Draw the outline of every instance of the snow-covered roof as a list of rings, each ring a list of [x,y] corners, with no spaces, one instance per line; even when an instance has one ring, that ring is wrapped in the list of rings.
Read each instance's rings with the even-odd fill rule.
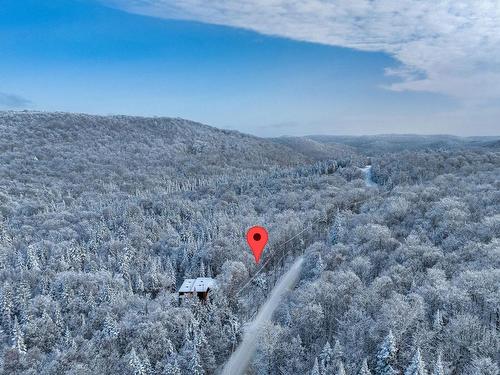
[[[188,292],[192,292],[195,281],[195,279],[185,279],[179,290],[179,292],[185,293]]]
[[[213,278],[203,277],[193,279],[185,279],[179,290],[179,293],[201,292],[205,292],[209,289],[213,288],[215,285],[215,281]]]
[[[203,277],[202,278],[198,278],[195,280],[194,291],[197,292],[206,292],[209,288],[213,288],[215,285],[215,280],[211,278]]]

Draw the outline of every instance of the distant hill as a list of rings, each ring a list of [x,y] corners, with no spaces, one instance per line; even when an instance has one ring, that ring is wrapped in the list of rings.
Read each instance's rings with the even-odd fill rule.
[[[357,150],[350,146],[338,143],[329,143],[317,141],[308,137],[296,137],[282,136],[284,137],[270,138],[273,142],[287,146],[308,158],[312,158],[316,160],[333,159],[340,159],[357,157]]]
[[[396,152],[406,150],[433,149],[450,149],[478,147],[484,148],[498,147],[498,142],[500,141],[500,137],[462,137],[447,135],[424,135],[402,134],[390,134],[388,135],[360,136],[345,136],[317,135],[306,137],[323,144],[332,145],[343,144],[351,147],[364,154],[370,154],[376,152]]]
[[[212,176],[233,171],[238,172],[245,169],[258,170],[278,166],[292,166],[308,162],[310,158],[294,151],[290,148],[265,139],[243,134],[235,131],[224,130],[177,118],[152,118],[121,116],[100,116],[81,114],[29,112],[0,112],[0,165],[7,169],[0,170],[1,179],[28,183],[32,182],[42,185],[49,176],[74,181],[75,184],[86,179],[103,183],[120,184],[133,181],[147,186],[148,179],[159,177],[167,179],[171,176],[180,177]]]

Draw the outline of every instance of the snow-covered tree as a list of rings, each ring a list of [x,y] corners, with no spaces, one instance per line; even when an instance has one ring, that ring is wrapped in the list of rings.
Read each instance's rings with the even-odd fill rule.
[[[441,353],[439,353],[436,360],[433,370],[432,375],[445,375],[444,365],[443,364],[442,357]]]
[[[5,331],[9,333],[12,329],[12,318],[14,306],[13,299],[14,301],[12,288],[10,284],[6,283],[3,287],[2,294],[2,305],[1,303],[2,311],[2,325]]]
[[[207,339],[203,331],[200,327],[196,327],[194,331],[194,336],[193,340],[197,350],[197,352],[202,360],[203,366],[206,372],[211,372],[215,371],[215,359],[213,351],[210,343]]]
[[[336,215],[332,226],[330,232],[330,239],[333,244],[335,244],[341,240],[344,232],[344,218],[340,212],[338,211]]]
[[[328,341],[327,341],[324,346],[319,356],[319,360],[320,370],[321,374],[329,374],[333,373],[335,363],[334,360],[334,353]]]
[[[22,331],[18,321],[17,316],[14,318],[14,322],[12,332],[12,348],[17,350],[18,352],[23,354],[26,353],[26,347],[24,341],[24,335]]]
[[[141,276],[140,275],[136,275],[135,280],[134,291],[137,293],[142,294],[144,291],[145,290],[144,283]]]
[[[358,375],[372,375],[370,370],[369,369],[367,361],[367,359],[365,358],[358,373]]]
[[[442,350],[443,342],[444,326],[443,317],[441,311],[438,309],[435,315],[433,323],[433,327],[434,337],[435,347],[438,351]]]
[[[443,319],[441,311],[438,309],[434,317],[433,326],[433,330],[437,332],[438,332],[442,331],[443,327]]]
[[[36,251],[35,245],[32,244],[28,246],[27,251],[27,265],[30,270],[36,271],[40,270],[38,255]]]
[[[306,373],[306,357],[304,349],[302,345],[302,341],[299,335],[297,335],[290,340],[287,345],[282,345],[280,352],[280,358],[282,362],[279,367],[280,372],[287,374],[302,374]]]
[[[115,319],[108,313],[105,318],[103,325],[103,331],[106,337],[112,338],[116,338],[118,336],[119,332],[118,325]]]
[[[166,283],[166,287],[172,290],[174,290],[176,286],[176,274],[174,269],[170,258],[168,258],[165,265],[165,271],[164,271]]]
[[[151,375],[153,371],[152,370],[152,366],[149,359],[147,352],[144,352],[142,356],[142,360],[141,361],[144,371],[145,374],[147,375]]]
[[[391,330],[390,330],[388,334],[384,340],[377,354],[376,359],[376,369],[375,371],[376,375],[394,375],[398,373],[394,366],[396,359],[397,350],[394,337]]]
[[[189,358],[188,359],[188,367],[191,375],[203,375],[205,374],[198,351],[195,346],[192,351],[191,357]]]
[[[466,375],[498,375],[500,372],[498,365],[489,358],[484,357],[482,358],[476,358],[466,367],[465,372]]]
[[[66,327],[64,333],[62,336],[62,347],[65,348],[71,347],[74,341],[71,332],[67,326]]]
[[[342,360],[339,360],[337,363],[336,368],[335,375],[346,375],[346,373],[344,365]]]
[[[64,322],[63,316],[62,318],[61,310],[59,306],[58,305],[55,309],[54,316],[54,322],[58,328],[60,332],[64,332],[63,331],[65,327]]]
[[[172,356],[175,352],[172,342],[169,338],[167,338],[165,344],[165,353],[167,357]]]
[[[201,261],[199,275],[199,277],[204,277],[206,276],[205,265],[203,261]]]
[[[129,356],[128,363],[132,371],[132,375],[147,375],[147,373],[141,360],[137,354],[134,347],[129,354]]]
[[[320,371],[318,362],[318,358],[316,356],[313,367],[311,371],[310,375],[320,375]]]
[[[181,375],[181,371],[177,361],[176,358],[172,358],[171,360],[168,360],[164,370],[163,375]]]
[[[426,375],[427,373],[426,369],[425,368],[425,364],[422,358],[421,353],[419,348],[418,347],[410,363],[406,369],[404,373],[404,375]]]
[[[335,362],[340,361],[344,359],[344,350],[339,340],[336,340],[335,343],[333,350],[333,359]]]

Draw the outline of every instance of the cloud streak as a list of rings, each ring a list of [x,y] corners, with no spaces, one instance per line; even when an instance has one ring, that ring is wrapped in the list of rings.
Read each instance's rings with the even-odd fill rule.
[[[402,63],[398,69],[389,69],[385,72],[397,80],[387,88],[398,91],[421,91],[446,94],[468,102],[478,102],[500,98],[500,3],[496,0],[337,0],[184,0],[102,0],[107,4],[129,12],[162,18],[183,19],[250,29],[260,33],[298,40],[351,48],[366,51],[381,51],[389,54]]]
[[[6,108],[10,109],[21,108],[25,107],[31,104],[31,101],[23,97],[13,94],[8,93],[0,92],[0,107]]]

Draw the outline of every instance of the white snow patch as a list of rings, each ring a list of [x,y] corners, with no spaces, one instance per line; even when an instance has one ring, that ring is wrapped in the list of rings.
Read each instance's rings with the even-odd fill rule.
[[[368,165],[359,169],[363,172],[364,178],[365,183],[367,187],[373,187],[378,185],[373,181],[372,176],[372,166],[370,165]]]

